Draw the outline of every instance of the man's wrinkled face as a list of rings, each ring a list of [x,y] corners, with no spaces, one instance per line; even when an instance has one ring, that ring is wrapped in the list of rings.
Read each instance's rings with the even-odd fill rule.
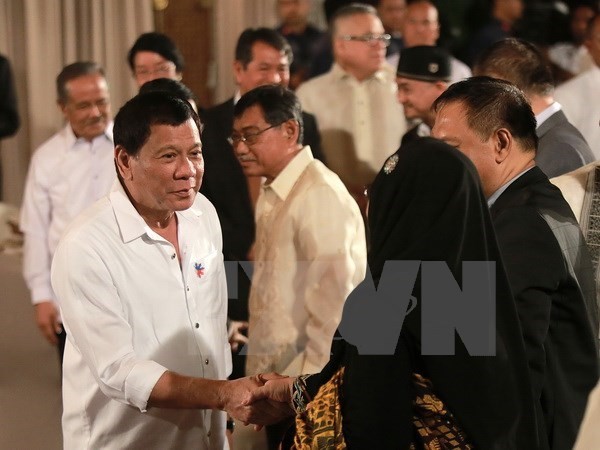
[[[269,84],[277,84],[287,88],[290,76],[289,67],[289,57],[283,52],[278,50],[264,42],[258,41],[252,45],[252,60],[244,67],[240,61],[234,61],[234,73],[241,95],[257,87]]]
[[[445,83],[439,82],[431,82],[400,77],[396,78],[398,88],[397,95],[398,100],[403,106],[405,117],[410,120],[415,119],[420,119],[426,122],[432,122],[433,118],[433,113],[431,109],[432,104],[444,90]]]
[[[123,179],[137,209],[145,217],[162,217],[174,212],[190,208],[200,187],[204,170],[204,165],[200,134],[195,122],[191,118],[180,125],[174,126],[160,124],[152,125],[149,138],[136,155],[130,156],[121,151],[121,157],[117,146],[116,152],[120,167],[124,167]]]
[[[366,42],[359,40],[347,40],[347,38],[373,36],[380,36],[384,34],[384,28],[379,18],[370,14],[358,14],[352,16],[340,18],[336,24],[336,34],[334,44],[334,51],[336,59],[343,67],[352,72],[360,73],[366,77],[371,75],[381,68],[385,61],[386,45],[382,40],[374,40]]]
[[[105,78],[98,74],[89,74],[69,80],[66,84],[67,98],[66,102],[59,104],[65,118],[70,124],[75,135],[80,138],[90,141],[96,137],[104,133],[111,119],[110,101],[107,84]]]
[[[234,119],[232,136],[234,141],[232,145],[246,176],[264,176],[269,180],[274,179],[285,166],[287,162],[285,150],[289,145],[289,136],[284,128],[284,124],[271,125],[266,121],[261,106],[255,105],[245,110],[242,115]]]

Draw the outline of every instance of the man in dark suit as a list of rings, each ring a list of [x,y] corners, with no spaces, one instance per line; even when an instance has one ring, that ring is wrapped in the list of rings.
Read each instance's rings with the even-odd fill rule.
[[[225,261],[247,261],[252,259],[251,249],[255,234],[254,205],[258,195],[261,181],[260,177],[246,177],[228,140],[233,128],[233,116],[234,104],[242,95],[256,87],[267,84],[279,84],[287,88],[290,76],[289,70],[292,59],[292,51],[288,42],[277,31],[267,28],[245,29],[240,36],[237,43],[233,68],[238,90],[234,97],[201,113],[204,128],[202,136],[205,165],[205,173],[200,191],[212,202],[217,211],[223,231],[223,251]],[[235,321],[232,331],[243,341],[243,337],[238,333],[245,327],[248,316],[247,303],[249,288],[248,278],[239,267],[237,283],[237,296],[229,300],[229,318]],[[304,128],[304,144],[309,145],[315,158],[324,160],[321,148],[321,141],[314,116],[303,112]],[[243,376],[244,363],[239,358],[234,358],[234,368],[232,376]],[[228,285],[233,286],[231,279]]]
[[[532,44],[526,41],[513,38],[509,38],[495,43],[481,55],[474,70],[476,75],[484,75],[505,80],[514,84],[524,92],[531,105],[537,121],[536,131],[539,141],[535,164],[550,178],[565,174],[594,161],[593,153],[582,135],[567,119],[560,104],[553,99],[554,83],[551,70],[543,54]]]
[[[586,245],[573,213],[559,191],[536,165],[534,160],[537,142],[535,117],[523,93],[510,83],[486,77],[476,77],[453,85],[433,103],[436,117],[432,134],[457,148],[473,161],[480,176],[484,192],[487,198],[502,257],[516,303],[528,359],[536,410],[541,448],[571,449],[582,419],[588,395],[597,382],[598,376],[596,338],[598,334],[598,322],[592,265]]]

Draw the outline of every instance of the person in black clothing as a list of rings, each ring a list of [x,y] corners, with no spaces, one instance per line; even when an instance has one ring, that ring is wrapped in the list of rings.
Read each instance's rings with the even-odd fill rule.
[[[16,90],[9,60],[0,54],[0,140],[9,137],[16,133],[20,125],[20,120],[17,108]],[[2,188],[1,165],[0,166],[0,197],[1,199]]]
[[[524,348],[515,305],[504,269],[484,196],[473,164],[462,154],[446,144],[431,138],[422,138],[391,156],[373,183],[369,211],[370,241],[369,266],[372,274],[348,297],[339,329],[343,338],[333,342],[333,357],[321,373],[306,377],[275,379],[270,375],[262,375],[268,382],[253,394],[251,400],[267,397],[292,403],[297,413],[311,397],[315,397],[307,413],[296,416],[297,440],[307,441],[306,417],[327,398],[328,386],[339,377],[339,412],[334,414],[328,428],[342,431],[328,436],[317,418],[310,426],[323,438],[343,439],[349,448],[408,449],[412,443],[419,444],[413,417],[417,374],[430,383],[433,394],[439,398],[451,414],[443,416],[462,430],[457,439],[481,449],[538,449],[534,410]],[[454,334],[454,353],[446,355],[424,354],[422,334],[427,324],[425,291],[423,264],[430,261],[443,262],[459,285],[467,282],[465,265],[467,261],[491,262],[484,278],[495,294],[495,328],[489,329],[488,340],[494,356],[472,355],[467,349],[466,341],[460,332]],[[418,306],[406,314],[399,336],[386,333],[390,328],[397,329],[402,323],[403,310],[390,314],[389,304],[401,301],[398,292],[405,286],[387,287],[404,274],[384,269],[389,261],[421,261],[421,275],[417,277],[411,290]],[[391,339],[391,352],[367,355],[361,350],[365,341],[373,334]],[[458,308],[455,304],[448,306],[448,322]],[[384,299],[374,288],[388,292]],[[381,340],[376,344],[390,344]]]
[[[472,160],[479,174],[488,204],[511,289],[516,301],[528,362],[542,448],[566,450],[573,447],[589,394],[598,380],[598,360],[597,339],[599,327],[593,266],[585,241],[574,215],[561,193],[535,163],[537,145],[536,120],[530,105],[522,91],[508,82],[486,77],[475,77],[452,85],[435,102],[436,119],[432,134],[457,148]]]

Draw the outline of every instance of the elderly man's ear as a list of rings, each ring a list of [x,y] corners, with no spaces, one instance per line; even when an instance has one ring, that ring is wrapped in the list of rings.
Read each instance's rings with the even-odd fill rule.
[[[297,140],[299,132],[299,125],[297,121],[292,119],[286,121],[282,126],[286,135],[287,139],[294,139],[294,137],[297,142]]]
[[[120,145],[116,145],[114,153],[115,157],[115,164],[119,174],[122,178],[127,180],[131,178],[130,161],[132,156],[128,154],[124,147]]]

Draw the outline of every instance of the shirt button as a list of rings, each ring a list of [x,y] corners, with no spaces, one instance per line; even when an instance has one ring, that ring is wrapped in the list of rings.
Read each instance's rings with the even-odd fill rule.
[[[199,323],[195,323],[195,328],[199,328]]]
[[[208,365],[209,363],[209,359],[205,359],[204,363],[206,364],[204,365]]]
[[[175,253],[171,255],[171,259],[175,259],[176,258],[176,254]]]
[[[186,287],[186,291],[188,291],[189,293],[190,289],[189,287],[190,286]]]

